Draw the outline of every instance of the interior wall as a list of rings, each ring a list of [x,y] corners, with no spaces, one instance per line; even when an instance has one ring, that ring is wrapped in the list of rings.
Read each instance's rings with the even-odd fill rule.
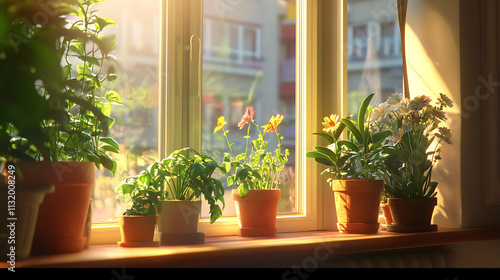
[[[461,143],[461,93],[460,34],[459,1],[455,0],[410,0],[408,6],[406,32],[406,46],[408,69],[409,88],[411,97],[422,95],[429,95],[435,103],[440,93],[444,93],[454,101],[454,107],[446,111],[448,119],[446,125],[451,129],[453,143],[450,145],[443,142],[441,150],[442,159],[437,164],[433,171],[433,180],[439,183],[437,189],[438,204],[434,211],[433,222],[442,227],[461,227],[462,217],[461,176],[461,155],[460,151]]]

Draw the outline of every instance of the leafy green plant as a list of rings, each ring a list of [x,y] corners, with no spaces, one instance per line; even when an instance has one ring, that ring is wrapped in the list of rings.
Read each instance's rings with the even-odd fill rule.
[[[114,121],[110,116],[111,104],[121,104],[121,98],[117,92],[102,90],[102,81],[116,79],[113,67],[109,67],[104,75],[104,62],[113,59],[109,54],[114,47],[114,36],[104,37],[100,35],[104,28],[115,23],[110,19],[98,17],[91,8],[95,4],[105,2],[101,0],[71,0],[51,2],[21,0],[21,1],[1,0],[2,12],[6,14],[7,23],[6,38],[15,38],[15,41],[3,42],[0,49],[0,57],[4,58],[9,65],[16,65],[14,73],[20,76],[10,80],[9,67],[2,67],[1,92],[3,100],[8,100],[0,108],[0,155],[9,161],[15,158],[54,161],[72,160],[77,161],[88,160],[96,163],[97,167],[103,166],[111,171],[116,173],[116,163],[106,154],[118,152],[119,146],[113,138],[106,137]],[[36,12],[47,11],[47,22],[42,23],[32,22],[29,19],[36,19]],[[72,16],[78,18],[73,22],[69,20]],[[72,74],[75,68],[78,74]]]
[[[341,119],[339,116],[333,114],[329,117],[325,117],[323,124],[325,133],[313,133],[322,137],[330,143],[326,146],[317,146],[313,148],[317,151],[308,152],[306,157],[313,158],[319,163],[329,167],[322,172],[322,174],[328,173],[332,175],[329,181],[338,179],[370,180],[379,179],[383,172],[383,159],[385,155],[382,151],[383,144],[385,140],[391,133],[390,131],[375,131],[371,129],[368,121],[369,111],[369,104],[374,95],[374,93],[365,98],[360,107],[358,113],[358,121],[355,122],[349,117]],[[339,139],[346,127],[348,130],[347,140],[339,140]]]
[[[123,214],[125,216],[156,216],[157,196],[157,190],[153,187],[142,184],[136,184],[135,180],[131,178],[127,178],[117,189],[116,191],[118,199],[125,201],[127,208]]]
[[[110,54],[115,46],[115,35],[105,37],[100,35],[105,28],[116,23],[111,19],[98,16],[92,6],[105,2],[101,0],[87,1],[79,0],[73,14],[76,18],[68,28],[70,30],[75,30],[82,36],[64,37],[60,46],[60,50],[63,54],[63,73],[68,82],[63,93],[67,96],[77,96],[81,98],[91,106],[99,110],[89,110],[76,103],[69,101],[65,105],[70,117],[69,130],[65,131],[61,130],[58,124],[46,123],[46,127],[50,132],[51,142],[52,160],[93,161],[97,167],[103,166],[115,175],[117,166],[116,162],[109,157],[108,152],[119,153],[119,145],[113,138],[107,137],[115,119],[110,118],[112,105],[122,105],[122,99],[116,91],[103,89],[102,85],[104,81],[114,81],[117,77],[114,67],[110,66],[105,70],[106,62],[114,62],[114,57]]]
[[[184,148],[173,152],[172,154],[163,160],[157,161],[150,165],[138,175],[127,177],[124,181],[118,188],[118,192],[127,194],[135,192],[137,190],[143,190],[149,194],[145,197],[154,198],[155,205],[158,200],[184,200],[189,201],[202,196],[206,199],[210,206],[210,222],[212,223],[222,216],[222,211],[217,202],[222,202],[222,210],[225,205],[223,184],[220,180],[215,178],[214,174],[217,170],[226,175],[226,170],[210,157],[199,153],[195,150],[190,148]]]
[[[385,102],[376,107],[372,116],[373,126],[383,129],[389,129],[393,135],[388,138],[388,144],[384,148],[384,152],[389,155],[384,159],[385,171],[384,175],[385,189],[389,197],[402,198],[431,198],[437,195],[436,188],[438,183],[431,180],[434,163],[441,159],[440,148],[442,141],[451,144],[451,132],[448,128],[439,125],[447,119],[444,109],[453,107],[453,103],[445,94],[441,94],[436,105],[431,105],[431,98],[422,94],[410,100],[405,98],[400,94],[394,94]],[[435,146],[431,149],[433,142]]]
[[[31,159],[30,151],[35,150],[48,159],[50,155],[47,132],[42,129],[42,121],[47,120],[57,121],[63,125],[68,123],[67,112],[60,108],[53,108],[50,103],[66,101],[62,93],[65,80],[62,75],[61,56],[57,46],[61,36],[68,35],[68,30],[64,27],[67,22],[66,17],[73,9],[74,0],[63,0],[56,3],[48,3],[40,1],[20,0],[0,0],[0,59],[2,66],[0,70],[0,131],[0,157],[6,160],[23,159]],[[50,16],[42,13],[45,17],[43,21],[37,19],[36,14],[47,10],[51,12]],[[50,98],[43,98],[41,91],[45,92]]]
[[[219,118],[214,134],[222,130],[229,146],[230,153],[225,153],[222,165],[228,173],[232,169],[234,170],[233,174],[227,177],[228,186],[237,185],[238,193],[241,197],[245,197],[249,190],[269,190],[279,187],[280,181],[280,174],[288,160],[289,151],[286,148],[283,154],[281,144],[282,137],[276,130],[284,117],[281,115],[272,116],[268,124],[263,126],[263,132],[260,127],[254,122],[253,117],[255,112],[253,108],[249,107],[238,125],[241,130],[248,124],[247,135],[245,136],[246,142],[245,152],[236,155],[233,151],[232,146],[227,135],[228,131],[224,130],[225,120],[223,116]],[[278,143],[274,154],[268,150],[268,141],[264,140],[266,132],[275,133]],[[251,125],[255,126],[259,132],[257,139],[250,141],[250,131]]]

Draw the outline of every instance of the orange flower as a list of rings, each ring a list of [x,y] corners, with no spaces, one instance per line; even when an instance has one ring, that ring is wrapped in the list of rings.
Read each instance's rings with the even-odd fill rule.
[[[224,116],[222,116],[218,119],[217,123],[217,127],[214,130],[214,134],[222,129],[223,129],[223,127],[227,122],[225,120]]]
[[[253,108],[254,107],[248,107],[246,112],[244,116],[242,118],[238,124],[238,126],[240,130],[244,128],[245,125],[253,121],[253,119],[255,112]]]
[[[284,117],[284,116],[279,114],[275,116],[272,116],[268,124],[261,127],[265,128],[264,129],[264,132],[275,132],[275,131],[280,123],[281,123]]]
[[[338,115],[334,114],[333,113],[330,117],[326,117],[324,118],[324,122],[322,122],[323,126],[324,126],[323,131],[327,132],[331,132],[333,133],[340,125],[340,118]]]

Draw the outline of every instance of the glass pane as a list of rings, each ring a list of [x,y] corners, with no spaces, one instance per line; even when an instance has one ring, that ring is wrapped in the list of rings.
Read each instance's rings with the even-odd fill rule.
[[[213,156],[215,160],[222,162],[223,154],[230,151],[223,133],[213,134],[218,118],[223,115],[227,123],[224,129],[229,130],[228,135],[236,155],[245,151],[247,128],[240,130],[238,125],[248,106],[255,110],[254,120],[259,125],[265,125],[273,115],[279,114],[284,115],[284,119],[278,130],[283,138],[281,147],[289,149],[290,153],[286,167],[281,176],[281,186],[282,195],[278,208],[278,213],[290,213],[297,212],[297,203],[295,177],[295,1],[274,0],[258,1],[232,1],[204,0],[203,31],[202,132],[202,152]],[[231,191],[235,186],[227,187],[225,197],[226,207],[223,213],[226,217],[235,215],[234,203],[231,197]],[[250,133],[251,139],[256,139],[259,131],[253,126]],[[208,217],[208,203],[202,208],[202,216]],[[277,142],[272,140],[268,146],[274,151]],[[266,140],[273,139],[270,133]]]
[[[103,33],[107,36],[116,33],[116,50],[112,53],[116,58],[116,62],[112,64],[117,70],[118,78],[114,81],[104,84],[103,88],[115,90],[121,95],[124,106],[113,106],[112,116],[116,121],[111,130],[111,136],[120,144],[120,153],[113,156],[118,164],[117,175],[112,177],[111,173],[102,169],[98,171],[93,200],[93,222],[103,222],[116,221],[118,215],[123,214],[124,206],[115,197],[115,188],[128,176],[136,175],[150,164],[157,160],[158,154],[158,88],[157,73],[158,69],[159,19],[159,1],[148,0],[146,5],[138,5],[136,0],[106,0],[105,4],[99,4],[94,6],[98,11],[99,16],[111,18],[115,21],[116,25],[107,27]]]
[[[348,0],[348,114],[356,115],[360,105],[364,98],[370,94],[375,93],[371,104],[376,105],[385,101],[392,93],[403,93],[401,44],[397,14],[396,0]]]

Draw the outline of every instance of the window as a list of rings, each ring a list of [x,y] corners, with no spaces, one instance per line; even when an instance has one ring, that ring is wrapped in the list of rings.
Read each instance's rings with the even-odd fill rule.
[[[314,95],[300,94],[306,86],[300,79],[311,77],[312,67],[308,66],[310,57],[304,55],[295,57],[295,34],[299,34],[303,43],[298,45],[297,54],[307,54],[306,49],[317,48],[317,36],[307,31],[312,28],[318,8],[315,1],[299,1],[304,8],[296,13],[294,1],[276,1],[271,4],[266,1],[247,1],[252,5],[271,5],[274,11],[267,17],[272,28],[269,32],[266,25],[255,19],[231,19],[229,13],[214,12],[210,16],[206,7],[213,8],[222,3],[231,8],[238,8],[235,1],[204,1],[204,7],[201,0],[180,1],[176,0],[164,0],[149,4],[145,13],[148,22],[154,19],[155,11],[162,11],[154,26],[130,27],[130,33],[125,34],[134,50],[140,51],[142,56],[131,59],[137,63],[156,60],[158,65],[141,68],[136,67],[140,74],[146,74],[147,79],[136,79],[151,82],[130,97],[150,96],[146,104],[152,105],[137,115],[156,115],[144,120],[146,124],[158,122],[158,131],[151,130],[141,135],[132,125],[122,131],[124,138],[139,138],[128,148],[121,148],[125,152],[134,147],[141,147],[129,168],[120,176],[113,178],[118,181],[107,186],[108,196],[96,195],[95,205],[104,204],[103,200],[115,202],[113,190],[125,175],[134,175],[155,159],[167,156],[170,151],[187,146],[201,148],[204,152],[216,154],[214,150],[219,143],[213,140],[214,119],[223,113],[233,124],[240,119],[247,105],[252,105],[260,112],[259,123],[265,124],[272,114],[284,114],[289,123],[283,126],[290,150],[295,151],[289,158],[288,186],[290,190],[282,200],[281,214],[277,222],[278,231],[301,231],[322,228],[318,211],[321,204],[316,203],[317,196],[313,173],[304,171],[310,167],[306,162],[305,155],[313,130],[308,124],[312,123],[312,117],[308,115],[314,105],[309,101]],[[207,236],[236,234],[237,222],[232,213],[225,213],[226,217],[211,225],[206,218],[201,220],[199,230],[205,232]],[[93,243],[113,242],[118,230],[115,224],[105,226],[95,225],[92,235]],[[211,80],[221,82],[219,75],[233,74],[232,84],[221,84],[222,91],[210,90],[210,86],[217,90],[217,83],[210,84]],[[244,105],[253,82],[256,90],[255,99]],[[141,18],[128,16],[118,28],[126,26],[133,21],[138,22]],[[297,73],[307,73],[307,75],[299,74],[295,80],[295,61],[303,61]],[[266,75],[272,77],[271,92],[264,83]],[[120,9],[109,7],[116,12],[124,10],[129,5],[120,1]],[[116,216],[122,209],[105,208]],[[231,207],[232,201],[226,200],[227,208]],[[302,27],[300,32],[295,32],[295,26]],[[131,34],[144,37],[140,38],[130,38]],[[300,90],[295,95],[295,82]],[[221,41],[217,38],[223,35],[228,37]],[[163,35],[155,38],[154,31]],[[109,0],[106,6],[117,2]],[[294,107],[297,97],[301,101]],[[271,48],[269,38],[274,40]],[[103,216],[104,221],[112,216]],[[145,31],[154,33],[146,36]],[[271,55],[265,53],[272,49]],[[148,52],[145,46],[151,47]],[[143,39],[141,43],[134,41]],[[222,30],[222,35],[216,33]]]
[[[396,1],[390,0],[348,0],[347,52],[348,58],[348,114],[356,115],[360,103],[368,94],[375,93],[372,103],[374,105],[382,103],[393,93],[402,93],[403,87],[401,45],[397,12],[395,5]]]
[[[116,176],[101,168],[97,173],[97,180],[94,188],[93,203],[93,223],[116,222],[118,216],[123,213],[124,207],[116,198],[115,189],[127,176],[136,175],[147,166],[158,158],[158,83],[159,47],[159,1],[148,1],[148,5],[137,5],[136,1],[130,0],[107,0],[102,4],[98,4],[94,6],[100,16],[112,18],[117,24],[104,29],[105,35],[116,34],[116,48],[112,53],[117,59],[117,63],[111,64],[117,69],[118,79],[103,85],[104,88],[116,90],[121,96],[124,106],[113,105],[112,116],[116,121],[110,132],[111,136],[117,140],[120,145],[120,154],[112,155],[118,164]]]
[[[281,174],[281,186],[282,196],[278,208],[279,213],[297,213],[297,191],[295,179],[295,81],[290,72],[295,73],[295,33],[296,19],[287,17],[287,10],[294,9],[289,2],[280,0],[266,1],[242,1],[233,5],[231,10],[219,15],[216,8],[220,1],[205,0],[203,4],[203,55],[201,148],[204,153],[208,153],[218,161],[222,162],[224,152],[229,152],[226,140],[222,134],[213,135],[213,130],[219,116],[225,116],[230,139],[233,144],[232,148],[236,154],[244,152],[246,130],[239,130],[237,126],[247,107],[253,107],[256,112],[254,118],[257,124],[265,125],[272,115],[281,114],[285,116],[279,132],[284,138],[282,142],[283,147],[290,150],[289,160],[285,169]],[[235,186],[226,188],[224,216],[236,216],[231,191]],[[276,139],[266,136],[266,140],[270,140],[269,147],[276,147]],[[202,208],[202,217],[208,216],[208,205]],[[250,136],[254,140],[258,132],[254,128]]]

